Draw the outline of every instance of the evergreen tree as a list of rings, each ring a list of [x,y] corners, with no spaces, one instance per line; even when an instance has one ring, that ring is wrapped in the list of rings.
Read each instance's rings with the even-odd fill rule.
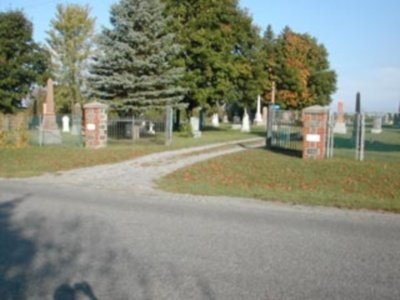
[[[110,105],[121,114],[134,114],[152,108],[163,108],[168,105],[179,106],[182,99],[184,91],[176,82],[183,76],[183,70],[172,63],[181,48],[174,40],[175,36],[167,31],[167,20],[163,15],[164,7],[159,0],[122,0],[111,8],[111,29],[104,29],[99,39],[99,47],[102,54],[96,58],[91,70],[90,82],[92,89],[92,95],[97,98],[110,101]]]
[[[90,8],[87,6],[81,6],[77,4],[67,4],[69,5],[58,4],[56,16],[51,22],[51,29],[48,33],[49,36],[47,41],[52,57],[53,67],[55,79],[58,84],[55,90],[55,99],[60,111],[70,111],[75,103],[83,103],[82,91],[85,86],[85,74],[87,70],[88,61],[94,50],[93,38],[94,34],[95,19],[90,16]]]
[[[29,92],[34,83],[41,83],[44,79],[43,77],[47,70],[48,64],[47,56],[44,49],[32,40],[32,25],[21,11],[9,11],[7,12],[0,12],[0,112],[7,113],[13,113],[21,107],[22,100]]]

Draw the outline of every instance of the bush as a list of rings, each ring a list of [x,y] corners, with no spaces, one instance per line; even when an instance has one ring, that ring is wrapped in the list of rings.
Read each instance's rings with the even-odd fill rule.
[[[0,148],[23,148],[28,146],[29,142],[29,133],[27,129],[27,124],[25,116],[22,113],[17,115],[13,115],[9,116],[0,115],[0,122],[1,120],[0,127],[0,144]],[[9,125],[4,125],[6,123]],[[3,124],[5,127],[4,129]]]

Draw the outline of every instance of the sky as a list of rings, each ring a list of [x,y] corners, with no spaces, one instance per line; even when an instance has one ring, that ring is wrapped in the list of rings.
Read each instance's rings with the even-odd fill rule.
[[[241,7],[246,8],[253,19],[255,24],[263,30],[270,24],[276,33],[280,33],[285,26],[289,26],[294,32],[307,33],[317,38],[318,42],[324,44],[328,51],[331,68],[336,71],[338,77],[337,90],[333,97],[331,108],[336,111],[338,100],[344,101],[345,111],[354,113],[356,92],[361,92],[362,110],[368,112],[398,112],[400,102],[400,0],[279,0],[275,1],[261,0],[240,0]],[[71,3],[88,4],[92,9],[92,14],[97,20],[97,26],[99,33],[102,26],[109,26],[109,13],[110,7],[114,0],[77,0],[73,1],[57,0],[0,0],[0,11],[11,9],[22,9],[34,25],[34,39],[38,42],[45,42],[46,33],[49,29],[50,20],[55,17],[55,8],[57,3]]]

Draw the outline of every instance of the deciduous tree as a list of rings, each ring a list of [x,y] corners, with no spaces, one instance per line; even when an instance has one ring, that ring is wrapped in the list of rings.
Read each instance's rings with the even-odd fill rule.
[[[34,83],[41,83],[46,79],[45,75],[48,69],[48,56],[44,49],[33,41],[32,36],[32,24],[21,11],[10,11],[6,12],[0,12],[0,112],[7,113],[14,113],[21,107],[23,98],[27,95],[32,87]]]
[[[90,8],[87,6],[83,6],[76,4],[66,4],[68,5],[59,4],[57,7],[56,17],[51,21],[51,28],[48,34],[47,43],[51,53],[54,73],[57,84],[55,98],[60,110],[65,111],[71,111],[74,104],[83,102],[83,90],[85,90],[89,59],[94,54],[94,45],[93,41],[95,24],[95,19],[90,16]]]
[[[264,50],[267,54],[265,69],[269,70],[270,74],[270,78],[276,82],[277,91],[276,96],[276,102],[284,108],[300,109],[312,105],[328,105],[331,101],[331,95],[336,89],[336,73],[330,69],[327,51],[323,44],[319,44],[317,40],[308,34],[300,34],[294,32],[287,26],[280,35],[275,39],[271,27],[266,33],[264,37]]]
[[[189,103],[191,107],[199,106],[208,107],[214,107],[222,103],[238,101],[247,106],[251,101],[255,102],[256,96],[260,90],[261,69],[257,69],[257,51],[259,36],[250,16],[238,6],[238,0],[222,0],[218,1],[206,0],[164,0],[167,5],[166,13],[173,16],[174,22],[170,25],[177,33],[178,40],[183,46],[184,50],[181,57],[184,63],[186,72],[183,81],[184,86],[188,88],[189,92],[184,100]]]

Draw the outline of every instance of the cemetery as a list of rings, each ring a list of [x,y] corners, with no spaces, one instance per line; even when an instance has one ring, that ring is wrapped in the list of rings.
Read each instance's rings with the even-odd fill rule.
[[[111,117],[108,121],[107,106],[96,102],[87,104],[72,117],[67,116],[57,117],[53,112],[51,102],[46,104],[46,113],[33,131],[35,135],[42,130],[40,144],[26,144],[19,147],[3,147],[0,153],[0,164],[4,167],[0,169],[0,177],[24,177],[88,166],[122,161],[157,152],[253,137],[265,139],[264,147],[218,158],[177,171],[158,181],[159,187],[173,192],[248,197],[314,205],[374,209],[400,212],[400,140],[395,115],[392,123],[388,114],[370,113],[357,113],[361,107],[360,97],[356,96],[356,113],[345,112],[339,101],[337,116],[332,114],[327,107],[313,106],[300,111],[286,111],[274,105],[269,108],[256,105],[257,109],[250,114],[246,111],[229,113],[234,117],[217,124],[215,112],[207,116],[199,111],[190,118],[189,128],[184,131],[172,131],[177,112],[172,113],[168,120],[172,134],[170,145],[165,144],[166,120],[122,118]],[[3,132],[13,132],[12,128],[19,128],[25,124],[29,130],[29,123],[23,118],[8,119],[2,116]],[[78,134],[81,144],[67,145],[63,142],[74,137],[73,127],[82,129]],[[152,139],[158,133],[161,138],[156,142]],[[377,188],[376,182],[386,183]],[[218,120],[223,120],[225,116],[218,116]],[[81,116],[79,125],[77,115]],[[262,121],[256,120],[262,115]]]
[[[181,0],[107,0],[55,1],[0,0],[0,300],[47,299],[59,300],[108,299],[400,299],[400,122],[398,40],[400,1],[374,2],[341,1]]]

